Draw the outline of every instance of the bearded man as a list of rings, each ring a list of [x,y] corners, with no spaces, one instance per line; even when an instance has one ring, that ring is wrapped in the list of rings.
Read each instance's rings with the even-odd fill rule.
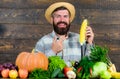
[[[48,7],[45,13],[45,16],[48,22],[53,25],[53,31],[50,33],[42,37],[37,43],[35,47],[35,52],[43,52],[46,56],[50,57],[48,56],[59,56],[67,63],[73,61],[79,61],[83,56],[91,54],[90,53],[90,48],[92,45],[94,37],[94,34],[91,27],[89,26],[87,26],[86,35],[85,33],[86,37],[86,42],[87,43],[83,44],[84,51],[85,50],[83,55],[83,52],[81,52],[81,46],[79,42],[79,34],[72,32],[69,31],[71,26],[71,22],[72,22],[75,16],[75,8],[71,3],[63,2],[59,2],[55,3]]]

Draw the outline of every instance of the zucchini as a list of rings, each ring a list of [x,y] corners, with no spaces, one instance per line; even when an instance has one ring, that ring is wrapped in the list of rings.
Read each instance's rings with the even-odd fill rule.
[[[62,69],[59,68],[55,69],[52,73],[51,78],[55,78],[61,70]]]

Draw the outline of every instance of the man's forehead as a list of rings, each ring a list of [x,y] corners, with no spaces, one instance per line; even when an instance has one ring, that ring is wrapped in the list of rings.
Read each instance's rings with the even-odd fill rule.
[[[64,15],[69,15],[69,12],[66,10],[60,10],[56,11],[52,14],[56,14],[63,15],[66,14]]]

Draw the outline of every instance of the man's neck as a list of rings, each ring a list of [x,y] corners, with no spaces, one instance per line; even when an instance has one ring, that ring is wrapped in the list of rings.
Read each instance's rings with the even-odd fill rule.
[[[56,34],[59,39],[64,39],[68,38],[68,34],[62,35]]]

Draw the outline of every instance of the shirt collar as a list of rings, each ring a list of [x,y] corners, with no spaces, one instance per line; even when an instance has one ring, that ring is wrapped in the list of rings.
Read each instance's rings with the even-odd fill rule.
[[[54,37],[58,37],[54,31],[52,31],[52,35],[53,39]],[[66,39],[69,38],[70,34],[70,32],[68,32],[66,38]]]

